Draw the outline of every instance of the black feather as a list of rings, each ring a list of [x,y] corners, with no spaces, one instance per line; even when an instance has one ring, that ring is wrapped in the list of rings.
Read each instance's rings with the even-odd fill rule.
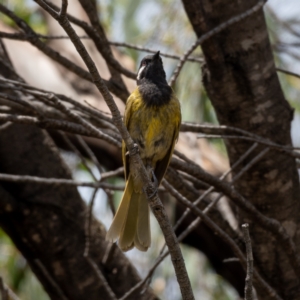
[[[149,55],[144,58],[141,63],[140,68],[145,65],[144,69],[141,73],[140,79],[137,80],[138,88],[143,100],[149,106],[159,106],[167,104],[171,99],[172,90],[168,84],[166,80],[166,76],[165,72],[163,68],[163,64],[158,52],[154,56]]]

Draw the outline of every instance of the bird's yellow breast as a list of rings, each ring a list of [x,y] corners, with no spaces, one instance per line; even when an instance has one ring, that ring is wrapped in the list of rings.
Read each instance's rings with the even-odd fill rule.
[[[138,144],[141,157],[145,164],[151,164],[154,168],[157,161],[163,159],[166,154],[173,145],[174,141],[178,136],[178,132],[181,119],[180,105],[178,99],[173,95],[168,103],[156,106],[150,106],[145,104],[137,88],[131,95],[128,100],[125,115],[125,123],[132,138]]]

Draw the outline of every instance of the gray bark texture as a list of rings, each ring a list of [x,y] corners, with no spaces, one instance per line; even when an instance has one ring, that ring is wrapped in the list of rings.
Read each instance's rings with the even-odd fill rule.
[[[290,126],[293,115],[293,111],[285,99],[277,76],[263,11],[259,11],[247,18],[227,28],[203,43],[202,50],[205,57],[205,63],[203,67],[203,82],[209,97],[216,111],[220,124],[237,127],[254,133],[282,145],[291,145]],[[300,247],[300,226],[299,179],[295,159],[286,154],[271,150],[260,162],[253,167],[235,184],[235,188],[262,213],[279,221],[293,239],[299,254]],[[299,299],[300,291],[299,280],[293,271],[283,248],[270,233],[253,222],[250,216],[241,211],[237,211],[240,224],[249,222],[254,254],[254,265],[283,299]],[[236,15],[240,14],[255,5],[258,1],[233,1],[183,0],[184,7],[195,32],[198,37]],[[226,140],[227,150],[231,165],[250,147],[251,143],[236,139]],[[269,298],[258,290],[259,300]],[[263,149],[258,148],[245,164]],[[239,171],[238,167],[235,172]]]

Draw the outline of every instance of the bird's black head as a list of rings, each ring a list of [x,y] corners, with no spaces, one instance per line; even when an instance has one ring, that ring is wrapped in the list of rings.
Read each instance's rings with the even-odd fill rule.
[[[139,70],[137,76],[137,84],[139,85],[146,81],[149,81],[155,83],[167,83],[166,80],[166,75],[163,66],[162,60],[160,56],[160,51],[157,52],[157,53],[153,55],[149,55],[143,58],[140,64]]]
[[[153,55],[149,55],[143,58],[141,62],[137,77],[137,81],[138,87],[143,99],[147,106],[158,107],[166,104],[171,100],[172,90],[168,84],[166,80],[166,75],[163,66],[162,60],[160,56],[160,51]]]

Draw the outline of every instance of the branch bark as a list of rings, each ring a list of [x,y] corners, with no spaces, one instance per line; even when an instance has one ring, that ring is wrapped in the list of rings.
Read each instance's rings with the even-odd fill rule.
[[[1,182],[0,189],[0,225],[7,233],[22,253],[41,282],[51,299],[82,299],[88,294],[90,299],[109,298],[107,292],[92,266],[83,256],[85,241],[85,219],[86,207],[79,195],[76,187],[70,186],[42,187],[33,183],[25,183]],[[61,158],[56,147],[46,132],[35,127],[17,124],[9,126],[0,131],[0,168],[1,172],[12,174],[71,179],[71,175]],[[136,271],[119,249],[114,247],[107,259],[107,249],[112,245],[104,240],[106,233],[103,225],[93,219],[91,226],[91,235],[90,256],[100,269],[105,271],[105,279],[119,298],[140,281]],[[0,42],[0,75],[15,80],[21,80],[13,70],[2,44]],[[132,299],[157,299],[152,293],[147,291],[141,296],[137,290]],[[19,96],[15,92],[13,96]]]
[[[128,132],[123,122],[117,106],[107,87],[104,83],[94,63],[86,49],[71,25],[63,10],[65,5],[67,8],[68,0],[62,0],[62,6],[59,14],[55,13],[43,0],[34,0],[46,11],[58,22],[68,35],[87,67],[93,79],[94,84],[102,95],[111,112],[114,123],[118,129],[127,148],[130,156],[133,167],[133,176],[140,176],[144,185],[144,189],[147,199],[164,235],[166,243],[169,249],[178,284],[180,288],[182,296],[184,300],[193,300],[194,296],[180,247],[173,230],[163,205],[158,195],[157,190],[154,185],[150,180],[133,141]]]
[[[215,108],[219,121],[222,125],[233,126],[259,135],[281,145],[291,146],[290,125],[293,113],[282,92],[276,72],[263,12],[260,11],[218,34],[203,43],[202,48],[206,62],[203,68],[203,81],[208,94]],[[299,252],[300,245],[299,198],[299,179],[295,159],[283,153],[277,153],[272,149],[266,158],[262,160],[257,164],[235,183],[235,188],[251,202],[263,214],[278,220],[284,227],[296,245],[296,252]],[[251,216],[243,211],[239,211],[239,219],[241,223],[248,222],[252,229],[251,235],[255,244],[254,253],[257,268],[265,275],[268,281],[284,299],[297,299],[299,295],[299,279],[291,269],[291,264],[288,257],[277,244],[274,236],[270,236],[268,230],[256,225]],[[219,0],[212,2],[205,0],[183,1],[184,7],[198,37],[235,15],[242,13],[254,5],[256,1],[241,2],[237,1],[230,2]],[[244,153],[249,146],[249,142],[235,139],[225,141],[231,165]],[[268,299],[267,295],[262,295],[262,291],[258,290],[258,295],[264,299]],[[263,148],[257,147],[250,159]],[[238,167],[234,173],[240,172]]]

